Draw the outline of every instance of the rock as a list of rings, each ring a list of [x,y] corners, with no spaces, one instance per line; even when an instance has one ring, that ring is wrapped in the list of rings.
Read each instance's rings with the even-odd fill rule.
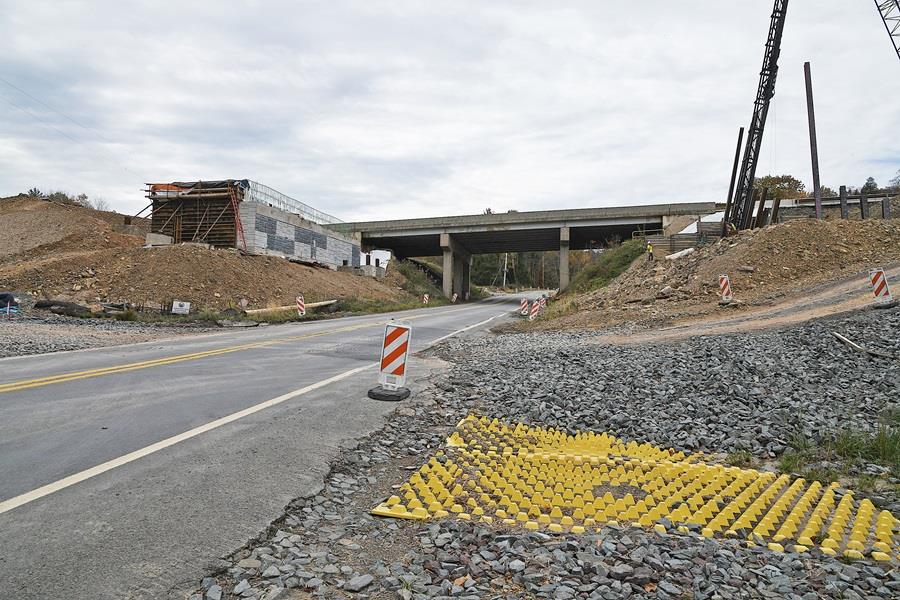
[[[248,558],[242,560],[237,563],[237,567],[243,569],[259,569],[261,566],[261,561],[256,559],[252,559]]]
[[[634,569],[630,565],[624,564],[617,564],[609,569],[609,576],[615,579],[624,580],[632,576]]]
[[[269,567],[262,573],[263,577],[271,578],[274,577],[279,577],[281,574],[280,570],[275,565]]]
[[[358,592],[370,585],[374,580],[373,576],[365,574],[353,578],[344,584],[344,589],[351,592]]]
[[[223,590],[219,585],[215,584],[210,586],[205,595],[206,600],[221,600],[223,596]]]
[[[250,583],[246,579],[242,579],[233,589],[234,594],[240,595],[251,587]]]
[[[515,572],[520,572],[525,570],[526,564],[522,561],[518,559],[511,561],[508,565],[508,570]]]

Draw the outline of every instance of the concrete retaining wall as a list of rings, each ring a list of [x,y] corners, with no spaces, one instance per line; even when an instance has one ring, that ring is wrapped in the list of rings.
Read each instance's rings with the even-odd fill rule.
[[[252,202],[240,202],[240,217],[249,253],[279,256],[318,263],[335,269],[342,266],[360,267],[360,247],[358,242],[293,214],[285,212],[279,209]]]

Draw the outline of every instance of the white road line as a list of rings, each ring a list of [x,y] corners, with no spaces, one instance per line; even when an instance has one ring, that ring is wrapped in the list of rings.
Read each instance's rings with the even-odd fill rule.
[[[239,411],[129,453],[4,501],[0,501],[0,515],[66,488],[77,484],[172,446],[289,400],[309,393],[377,366],[380,363],[376,362],[364,366],[358,367]],[[428,344],[427,348],[458,334],[486,324],[501,314],[486,320],[455,331]]]
[[[509,314],[509,310],[494,316],[473,325],[463,328],[441,337],[433,341],[426,345],[425,350],[445,340],[458,334],[472,329],[486,324],[498,317]]]

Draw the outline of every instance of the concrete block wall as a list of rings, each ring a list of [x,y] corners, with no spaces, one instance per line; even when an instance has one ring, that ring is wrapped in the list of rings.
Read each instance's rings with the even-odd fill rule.
[[[249,252],[256,254],[266,254],[317,262],[332,268],[337,268],[345,265],[355,267],[360,266],[360,247],[357,242],[293,214],[265,205],[252,202],[240,202],[240,218]]]

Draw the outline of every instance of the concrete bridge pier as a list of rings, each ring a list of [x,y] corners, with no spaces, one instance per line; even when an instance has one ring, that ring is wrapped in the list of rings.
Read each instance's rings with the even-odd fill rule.
[[[451,234],[441,233],[440,238],[440,243],[443,254],[443,293],[448,298],[452,298],[453,293],[457,293],[462,300],[468,299],[470,290],[470,275],[472,259],[471,255]]]
[[[569,286],[570,271],[569,270],[569,254],[570,232],[569,227],[560,227],[559,271],[559,292],[561,293],[566,290]]]

